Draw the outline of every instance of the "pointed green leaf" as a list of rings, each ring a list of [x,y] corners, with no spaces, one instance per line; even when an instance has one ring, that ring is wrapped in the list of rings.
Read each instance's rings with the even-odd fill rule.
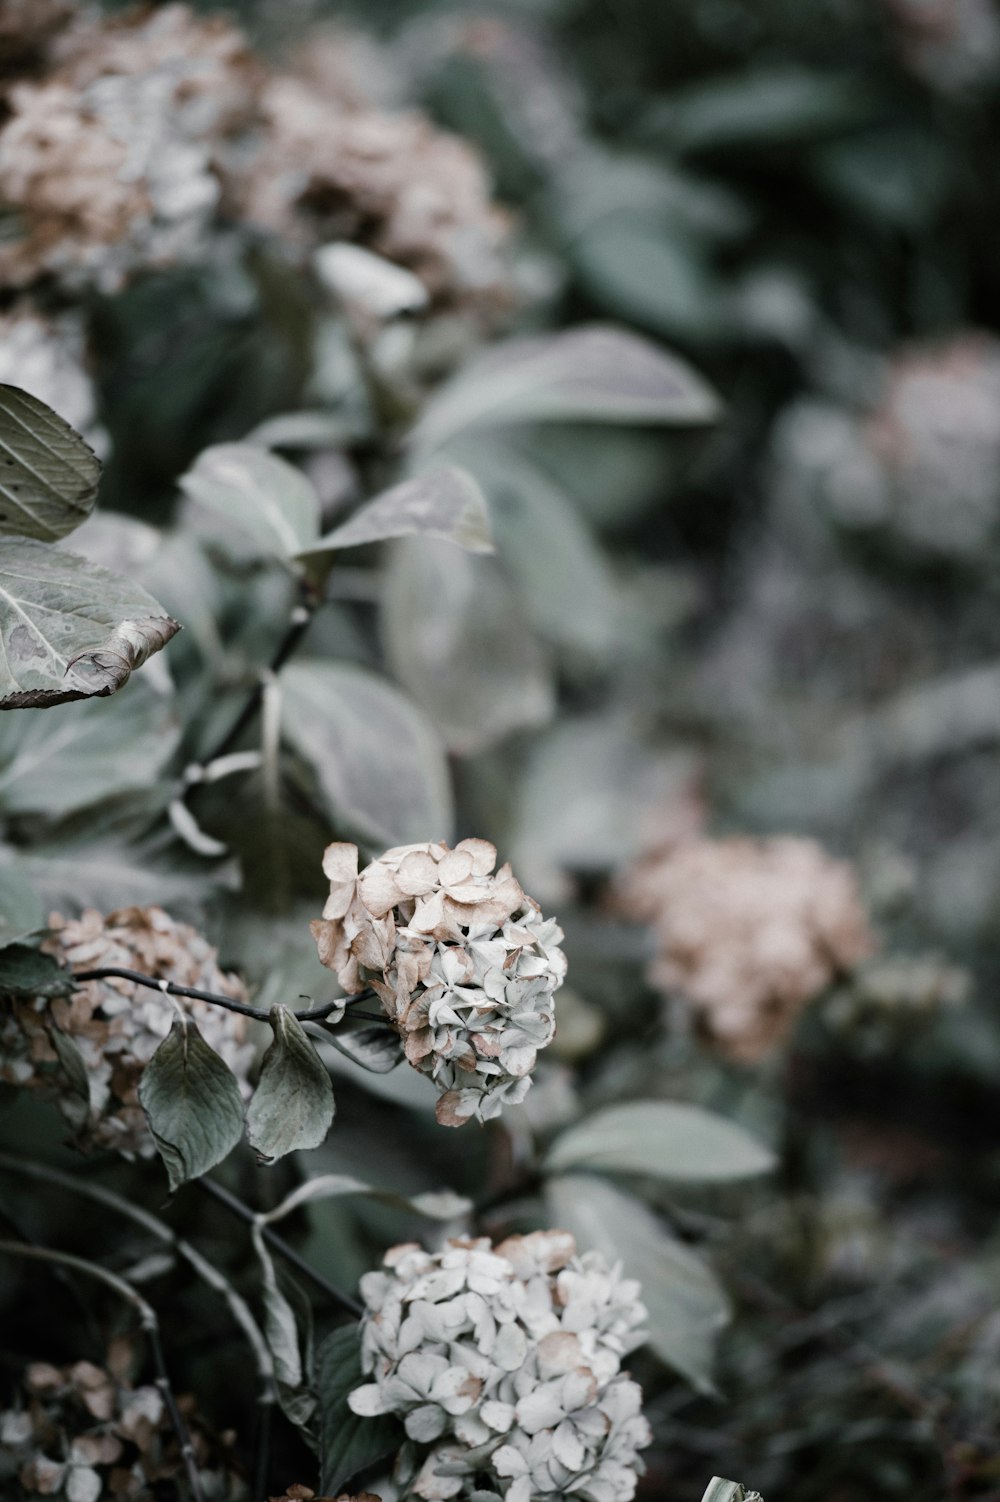
[[[190,1016],[178,1016],[144,1071],[138,1093],[158,1149],[168,1172],[171,1192],[186,1181],[200,1176],[226,1157],[243,1136],[244,1112],[238,1084],[227,1064],[208,1046]]]
[[[291,663],[281,674],[283,731],[288,741],[311,765],[332,816],[368,841],[386,846],[421,840],[448,838],[452,819],[449,777],[444,752],[435,731],[408,698],[386,681],[358,667],[317,661]]]
[[[573,1168],[639,1174],[675,1181],[721,1182],[754,1176],[774,1170],[775,1157],[739,1126],[725,1118],[695,1106],[673,1102],[637,1101],[612,1106],[592,1114],[557,1138],[549,1152],[546,1165],[551,1172]]]
[[[314,1354],[311,1304],[297,1282],[283,1271],[280,1279],[262,1233],[262,1221],[253,1224],[251,1236],[262,1271],[264,1315],[264,1334],[273,1359],[276,1388],[282,1411],[302,1432],[304,1438],[312,1445],[313,1439],[308,1427],[316,1409],[316,1396],[313,1384]]]
[[[270,1021],[274,1036],[265,1054],[259,1082],[247,1112],[246,1124],[248,1141],[263,1162],[272,1162],[294,1151],[315,1148],[324,1141],[333,1120],[335,1108],[332,1082],[314,1047],[293,1014],[285,1007],[277,1005],[271,1008]]]
[[[45,924],[45,914],[41,901],[27,881],[21,869],[15,861],[0,863],[0,949],[24,938],[40,929]]]
[[[764,1502],[758,1492],[748,1493],[743,1485],[726,1480],[715,1476],[710,1483],[703,1497],[702,1502]]]
[[[0,537],[27,537],[49,543],[68,534],[88,516],[95,502],[101,470],[100,461],[79,434],[46,404],[15,386],[0,385]]]
[[[90,1097],[89,1078],[85,1062],[78,1046],[73,1038],[52,1025],[49,1029],[49,1037],[58,1058],[60,1066],[73,1094],[81,1101],[89,1106]]]
[[[475,479],[465,471],[452,466],[434,469],[392,487],[371,500],[347,520],[302,552],[301,556],[343,549],[410,535],[423,535],[450,542],[474,553],[493,552],[489,512],[485,498]]]
[[[601,1179],[580,1174],[552,1179],[545,1186],[550,1223],[572,1231],[581,1250],[599,1250],[612,1262],[622,1261],[626,1275],[640,1280],[643,1300],[648,1312],[649,1344],[662,1360],[706,1394],[714,1391],[712,1372],[715,1338],[729,1317],[729,1301],[711,1270],[692,1250],[672,1236],[655,1215],[643,1203]]]
[[[71,995],[74,987],[71,974],[52,956],[30,946],[18,943],[9,945],[0,952],[0,993],[18,998],[30,999],[37,997],[53,998]]]
[[[342,1054],[367,1071],[377,1074],[388,1074],[401,1063],[404,1057],[402,1041],[394,1028],[375,1023],[356,1028],[324,1027],[328,1042]]]
[[[262,553],[289,559],[315,542],[319,530],[320,508],[315,488],[303,473],[266,449],[249,443],[220,444],[205,450],[178,483],[188,497],[220,516],[226,524],[248,536]]]
[[[180,629],[151,595],[130,581],[73,554],[37,541],[18,539],[0,547],[0,709],[50,706],[78,699],[108,696],[122,687],[130,675]]]
[[[415,452],[428,453],[469,429],[524,423],[575,420],[636,424],[704,423],[717,417],[720,404],[709,386],[687,363],[637,335],[610,326],[590,325],[552,334],[509,340],[470,363],[431,400],[410,439]]]
[[[308,1180],[296,1188],[276,1207],[260,1217],[261,1224],[273,1224],[303,1205],[317,1200],[357,1194],[397,1209],[423,1215],[431,1219],[449,1221],[468,1214],[473,1207],[470,1200],[449,1190],[430,1191],[411,1197],[406,1197],[392,1191],[380,1190],[350,1176],[334,1174],[324,1174]]]
[[[395,1419],[385,1416],[368,1418],[355,1415],[347,1405],[348,1394],[367,1380],[361,1369],[359,1328],[353,1324],[335,1329],[320,1345],[317,1352],[317,1384],[321,1447],[321,1491],[335,1497],[355,1475],[397,1451],[405,1438],[401,1425]]]

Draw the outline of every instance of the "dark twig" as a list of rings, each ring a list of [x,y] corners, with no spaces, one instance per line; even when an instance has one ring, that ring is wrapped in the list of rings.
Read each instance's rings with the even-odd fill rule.
[[[99,1265],[57,1250],[8,1240],[0,1240],[0,1254],[29,1259],[65,1268],[104,1283],[131,1305],[139,1316],[141,1327],[146,1337],[156,1374],[156,1385],[162,1397],[179,1446],[193,1502],[205,1502],[190,1435],[175,1398],[166,1366],[155,1310],[126,1280]]]
[[[262,1225],[260,1229],[264,1240],[271,1249],[278,1254],[330,1299],[358,1319],[363,1313],[361,1305],[348,1295],[339,1290],[314,1268],[291,1246],[267,1225]],[[202,1190],[247,1224],[253,1226],[258,1224],[258,1217],[252,1209],[228,1190],[213,1180],[204,1177],[194,1181]]]
[[[269,1021],[270,1013],[225,995],[201,990],[158,979],[130,969],[121,967],[100,967],[91,970],[74,972],[74,978],[81,982],[111,978],[120,978],[165,994],[198,1000],[218,1006],[265,1023]],[[370,988],[351,996],[338,998],[311,1009],[294,1014],[299,1021],[320,1021],[343,1007],[351,1007],[356,1003],[373,998],[375,994]],[[360,1013],[368,1020],[389,1022],[385,1018],[367,1013]]]

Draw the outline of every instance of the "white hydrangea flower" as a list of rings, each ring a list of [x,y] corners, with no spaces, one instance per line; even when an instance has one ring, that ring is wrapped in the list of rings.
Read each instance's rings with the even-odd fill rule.
[[[435,1112],[440,1123],[458,1127],[473,1116],[483,1120],[495,1117],[504,1104],[518,1104],[526,1095],[539,1050],[551,1042],[555,1032],[554,995],[566,975],[566,960],[559,946],[563,931],[526,896],[507,865],[494,873],[498,853],[488,841],[468,838],[452,849],[442,843],[395,847],[358,873],[358,850],[353,844],[335,843],[326,848],[323,867],[332,884],[322,919],[311,924],[322,963],[335,970],[346,993],[359,992],[370,984],[402,1037],[408,1062],[435,1081],[442,1093]]]
[[[541,1502],[570,1494],[587,1502],[629,1502],[643,1468],[637,1452],[651,1440],[641,1409],[642,1392],[622,1369],[623,1359],[643,1340],[640,1286],[595,1252],[578,1255],[571,1234],[556,1230],[511,1237],[494,1247],[488,1239],[454,1239],[433,1255],[412,1243],[388,1251],[383,1269],[363,1277],[362,1367],[372,1380],[349,1394],[349,1405],[359,1415],[395,1414],[402,1420],[408,1439],[397,1461],[397,1478],[404,1496],[439,1502],[454,1498],[488,1502]]]

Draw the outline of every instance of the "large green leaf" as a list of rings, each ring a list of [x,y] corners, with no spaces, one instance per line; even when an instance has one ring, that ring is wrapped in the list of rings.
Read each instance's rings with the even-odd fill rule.
[[[84,834],[70,842],[66,837],[17,850],[0,845],[0,870],[16,864],[42,900],[45,912],[57,910],[69,915],[90,907],[109,912],[121,906],[160,904],[175,917],[196,920],[203,918],[206,904],[225,890],[233,890],[238,884],[238,870],[232,862],[209,866],[183,854],[176,843],[167,851],[149,849],[142,845],[131,846],[112,836],[86,838]]]
[[[430,723],[398,689],[361,668],[309,660],[292,664],[281,673],[283,734],[311,765],[333,817],[373,843],[388,845],[448,837],[451,825],[451,798],[447,767],[441,743]]]
[[[50,542],[67,535],[89,515],[96,497],[101,470],[100,461],[77,432],[47,405],[16,386],[0,385],[0,537],[24,537]]]
[[[336,1328],[318,1347],[316,1380],[321,1447],[320,1489],[332,1497],[338,1494],[352,1477],[398,1450],[404,1438],[402,1426],[392,1417],[365,1418],[355,1415],[347,1405],[348,1394],[367,1380],[360,1366],[360,1336],[356,1324]]]
[[[232,527],[245,534],[262,553],[289,559],[315,542],[319,531],[320,507],[315,488],[302,472],[267,450],[247,442],[216,445],[204,451],[178,483],[188,497],[220,516],[227,530]]]
[[[335,1107],[331,1080],[316,1051],[293,1014],[285,1007],[277,1005],[271,1008],[270,1017],[273,1039],[264,1056],[259,1081],[247,1111],[246,1124],[248,1141],[261,1160],[272,1163],[290,1152],[318,1147],[325,1139],[333,1120]]]
[[[119,699],[108,705],[94,702],[71,704],[57,717],[16,715],[0,718],[0,809],[7,813],[42,813],[53,818],[82,809],[109,797],[152,786],[175,750],[180,732],[172,702],[139,678]]]
[[[631,1101],[601,1109],[560,1135],[551,1147],[546,1160],[547,1169],[558,1173],[572,1168],[641,1174],[675,1181],[718,1182],[740,1179],[772,1171],[774,1156],[734,1122],[696,1106],[673,1102]]]
[[[728,1299],[711,1271],[693,1251],[670,1235],[654,1214],[638,1200],[601,1179],[592,1176],[574,1175],[550,1179],[545,1188],[550,1223],[572,1231],[581,1249],[597,1249],[613,1261],[622,1261],[626,1275],[639,1279],[648,1316],[649,1342],[661,1359],[703,1392],[713,1392],[712,1369],[715,1338],[729,1317]]]
[[[648,123],[651,132],[681,151],[741,150],[814,140],[856,125],[871,113],[873,101],[864,84],[855,76],[789,64],[777,64],[729,75],[715,75],[674,94],[668,102],[656,108]]]
[[[238,1084],[228,1065],[208,1046],[191,1017],[178,1016],[144,1071],[139,1087],[139,1097],[168,1174],[171,1192],[190,1179],[197,1178],[224,1159],[243,1137],[244,1111]]]
[[[0,948],[10,945],[40,929],[45,924],[45,913],[40,899],[28,882],[22,868],[14,862],[0,864]]]
[[[475,553],[493,552],[489,514],[485,498],[472,476],[453,466],[443,466],[404,481],[375,497],[344,522],[302,551],[301,556],[339,550],[403,536],[422,535],[448,541]]]
[[[399,544],[387,571],[382,594],[382,631],[392,671],[428,713],[450,750],[465,754],[484,748],[514,730],[545,723],[554,711],[554,687],[548,657],[526,621],[523,602],[496,559],[471,557],[443,544],[421,539]]]
[[[432,399],[410,438],[416,452],[430,452],[470,428],[503,426],[515,423],[584,419],[596,422],[644,424],[700,423],[712,420],[718,413],[718,401],[706,382],[682,360],[631,332],[595,324],[559,333],[513,340],[494,349],[466,367]]]
[[[32,540],[20,539],[3,543],[0,554],[0,708],[45,707],[73,700],[110,695],[121,688],[132,672],[169,641],[179,628],[153,597],[137,585],[71,553]]]

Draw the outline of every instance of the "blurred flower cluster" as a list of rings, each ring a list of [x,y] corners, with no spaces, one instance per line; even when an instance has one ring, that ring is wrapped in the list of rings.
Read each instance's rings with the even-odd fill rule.
[[[127,1502],[146,1502],[159,1486],[175,1484],[182,1473],[182,1461],[164,1398],[155,1385],[133,1386],[129,1374],[134,1360],[130,1341],[120,1338],[113,1343],[105,1367],[83,1359],[65,1368],[34,1361],[23,1371],[12,1405],[0,1414],[0,1486],[8,1502],[24,1502],[42,1495],[69,1502],[96,1502],[109,1496]],[[228,1461],[226,1449],[233,1436],[214,1439],[200,1424],[183,1397],[178,1401],[188,1426],[205,1494],[213,1502],[245,1502],[247,1490]]]
[[[196,1023],[207,1043],[223,1058],[249,1095],[248,1071],[255,1055],[243,1016],[196,1000],[177,1001],[122,978],[85,981],[70,997],[27,1001],[6,998],[0,1005],[0,1080],[54,1096],[80,1147],[110,1149],[131,1155],[152,1156],[155,1147],[136,1093],[143,1070],[170,1029],[176,1007],[181,1007]],[[91,909],[75,920],[53,915],[44,949],[73,970],[113,967],[132,969],[161,980],[245,999],[243,984],[218,969],[215,950],[190,926],[173,921],[160,907],[123,909],[106,917]],[[77,1091],[63,1051],[69,1047],[82,1062],[90,1095],[85,1101]]]
[[[650,981],[669,996],[679,996],[692,1010],[697,1027],[728,1056],[752,1063],[779,1048],[789,1035],[802,1009],[839,975],[856,967],[872,953],[874,940],[850,865],[828,856],[816,842],[789,836],[762,840],[744,838],[683,840],[639,861],[621,880],[617,899],[625,914],[652,924],[658,949],[650,970]]]
[[[525,895],[507,864],[494,873],[498,852],[488,841],[467,838],[452,849],[443,843],[402,846],[389,850],[359,873],[357,846],[337,842],[326,849],[323,868],[332,886],[322,919],[311,924],[322,963],[335,971],[348,994],[372,985],[403,1041],[408,1061],[431,1077],[442,1093],[435,1111],[440,1124],[459,1127],[473,1116],[483,1120],[497,1116],[502,1106],[524,1100],[539,1050],[551,1042],[555,1031],[553,998],[566,973],[561,930]]]
[[[650,1439],[639,1388],[622,1369],[622,1361],[641,1341],[645,1315],[638,1284],[625,1279],[596,1252],[578,1256],[571,1234],[556,1230],[511,1237],[494,1247],[487,1238],[454,1240],[434,1255],[411,1243],[391,1249],[385,1258],[385,1270],[365,1275],[361,1287],[367,1308],[362,1331],[362,1366],[373,1380],[350,1394],[349,1403],[358,1415],[394,1414],[402,1417],[408,1440],[398,1456],[396,1475],[404,1493],[432,1501],[475,1497],[478,1502],[528,1502],[573,1494],[589,1502],[629,1502],[642,1469],[638,1452]]]

